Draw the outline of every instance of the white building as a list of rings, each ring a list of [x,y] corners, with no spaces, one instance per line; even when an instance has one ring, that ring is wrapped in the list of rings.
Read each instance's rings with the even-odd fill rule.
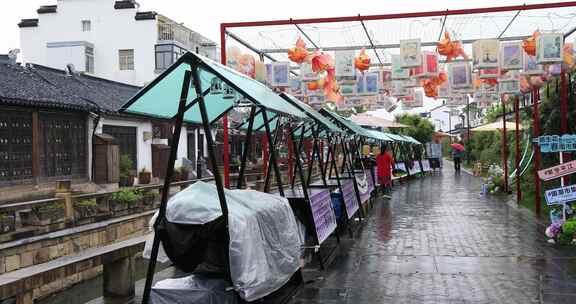
[[[133,0],[116,1],[112,0],[58,0],[56,5],[41,6],[37,11],[38,19],[22,19],[19,24],[23,62],[36,64],[61,70],[66,69],[71,63],[77,72],[132,85],[142,86],[152,80],[181,56],[188,51],[196,52],[213,59],[219,61],[219,47],[213,42],[181,24],[153,11],[141,12],[137,2]],[[109,132],[134,146],[124,149],[137,154],[136,162],[138,170],[152,170],[152,146],[163,141],[146,137],[145,134],[154,133],[154,125],[151,121],[120,116],[106,116],[101,119],[96,129],[96,133]],[[206,155],[206,142],[202,131],[189,126],[186,132],[182,132],[178,154],[179,159],[187,156],[195,165],[197,158]]]
[[[219,48],[214,42],[158,13],[152,11],[140,12],[138,2],[131,0],[119,1],[111,0],[58,0],[56,5],[42,6],[37,11],[38,19],[24,19],[19,23],[20,31],[22,57],[23,61],[47,66],[63,70],[67,64],[73,64],[77,71],[112,80],[137,85],[142,85],[150,81],[179,57],[187,51],[193,51],[219,61]]]

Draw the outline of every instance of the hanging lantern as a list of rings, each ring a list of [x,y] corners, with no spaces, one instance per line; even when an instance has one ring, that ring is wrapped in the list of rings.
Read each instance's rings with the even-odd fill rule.
[[[210,94],[214,95],[218,95],[223,93],[224,91],[222,85],[222,81],[217,77],[213,77],[211,81],[210,90]]]
[[[354,59],[354,64],[356,68],[357,69],[361,72],[363,72],[369,69],[371,60],[369,56],[366,53],[364,48],[362,48],[359,55]]]
[[[316,81],[312,82],[307,83],[307,89],[311,91],[314,91],[319,89],[319,83]]]
[[[303,63],[306,59],[308,55],[308,53],[305,42],[299,37],[296,42],[295,47],[289,49],[288,52],[288,57],[291,61],[296,63],[299,64]]]
[[[333,67],[334,65],[334,61],[330,55],[326,53],[317,53],[316,55],[311,58],[312,70],[316,73],[318,73],[326,71],[329,67]]]
[[[536,40],[539,35],[540,35],[539,31],[535,31],[532,35],[531,37],[527,38],[522,42],[522,46],[526,54],[530,55],[531,56],[536,56]]]
[[[453,59],[460,56],[464,58],[464,59],[468,59],[468,57],[465,53],[460,41],[452,41],[449,32],[446,31],[443,38],[438,42],[437,49],[440,55],[446,56],[446,61],[449,62]]]
[[[573,48],[573,43],[565,43],[564,46],[563,56],[564,64],[568,67],[566,68],[572,69],[574,65]]]
[[[234,89],[232,87],[225,83],[222,84],[223,92],[223,99],[227,99],[227,100],[236,98],[236,94]]]

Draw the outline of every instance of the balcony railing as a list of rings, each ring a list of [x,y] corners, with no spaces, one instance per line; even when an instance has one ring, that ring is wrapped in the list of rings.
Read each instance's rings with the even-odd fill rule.
[[[198,43],[195,39],[195,33],[181,25],[173,23],[158,23],[158,41],[176,41],[184,45],[186,48],[191,49]]]

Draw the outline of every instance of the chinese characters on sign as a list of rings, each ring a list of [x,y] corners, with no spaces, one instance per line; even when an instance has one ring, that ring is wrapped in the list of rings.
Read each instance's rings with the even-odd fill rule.
[[[576,135],[565,134],[561,136],[557,135],[549,135],[541,136],[537,138],[533,139],[533,142],[538,144],[542,153],[563,152],[572,151],[576,151]]]
[[[335,230],[337,225],[336,218],[332,205],[330,193],[329,189],[310,189],[310,205],[319,245],[328,238],[331,233]]]
[[[352,218],[353,216],[359,208],[359,205],[356,198],[355,193],[353,181],[352,179],[343,179],[342,182],[342,194],[345,205],[346,210],[348,219]]]
[[[548,205],[565,204],[564,203],[576,200],[576,185],[572,185],[564,187],[558,188],[546,191],[545,196]]]
[[[538,171],[538,175],[541,180],[546,181],[554,179],[568,175],[576,172],[576,160],[574,160],[569,162],[562,164],[549,168]]]

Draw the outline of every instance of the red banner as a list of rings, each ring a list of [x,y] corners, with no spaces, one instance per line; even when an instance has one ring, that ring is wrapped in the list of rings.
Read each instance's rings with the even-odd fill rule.
[[[576,160],[575,160],[562,164],[549,168],[538,171],[538,175],[542,181],[546,181],[554,179],[565,176],[571,174],[576,173]]]

